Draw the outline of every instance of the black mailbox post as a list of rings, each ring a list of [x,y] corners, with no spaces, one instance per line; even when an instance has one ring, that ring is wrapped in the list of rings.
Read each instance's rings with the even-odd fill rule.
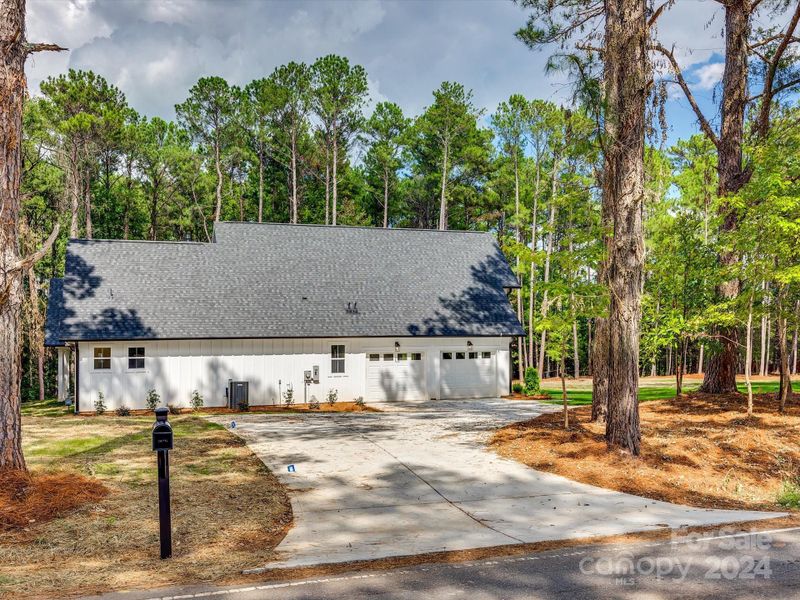
[[[160,559],[170,558],[172,553],[169,476],[169,470],[168,451],[173,448],[173,431],[168,419],[168,408],[155,408],[156,420],[152,432],[152,449],[157,452],[158,474],[159,516],[160,546]]]

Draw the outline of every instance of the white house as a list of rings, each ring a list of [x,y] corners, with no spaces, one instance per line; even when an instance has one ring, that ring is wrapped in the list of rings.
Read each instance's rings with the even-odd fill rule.
[[[367,401],[432,401],[436,399],[491,397],[508,393],[510,384],[510,340],[524,333],[507,298],[507,290],[519,285],[493,237],[488,233],[278,224],[218,223],[213,243],[77,240],[68,243],[64,278],[51,281],[45,343],[59,348],[59,397],[66,400],[72,387],[77,411],[91,412],[101,391],[108,407],[144,408],[148,391],[155,388],[163,402],[187,407],[193,390],[202,394],[206,406],[226,406],[233,402],[232,382],[246,382],[250,406],[281,403],[290,389],[297,404],[314,396],[322,402],[331,389],[345,402],[361,396]]]

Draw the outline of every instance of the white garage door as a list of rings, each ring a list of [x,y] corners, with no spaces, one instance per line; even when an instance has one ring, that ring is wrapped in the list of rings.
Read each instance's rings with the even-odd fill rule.
[[[441,374],[441,398],[445,399],[454,398],[475,398],[492,397],[496,395],[496,377],[495,354],[487,351],[478,352],[451,351],[453,352],[442,352],[440,364]]]
[[[403,353],[387,352],[367,353],[367,400],[421,400],[427,398],[423,354],[414,352]]]

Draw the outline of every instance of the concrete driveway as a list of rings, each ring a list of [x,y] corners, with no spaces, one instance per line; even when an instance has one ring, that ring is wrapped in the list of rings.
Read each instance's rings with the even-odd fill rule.
[[[329,563],[630,532],[770,518],[781,514],[699,509],[659,502],[578,483],[555,475],[541,472],[501,457],[484,447],[489,431],[503,424],[530,418],[554,407],[533,402],[497,400],[439,401],[424,408],[380,413],[285,415],[236,415],[236,431],[290,489],[295,524],[278,548],[280,560],[263,566],[269,568]],[[230,426],[230,418],[214,417],[216,421]]]

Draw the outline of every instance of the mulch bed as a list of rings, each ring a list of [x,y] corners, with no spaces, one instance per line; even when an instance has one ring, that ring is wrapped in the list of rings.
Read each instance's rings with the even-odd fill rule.
[[[786,510],[776,502],[784,482],[799,482],[800,476],[800,396],[796,395],[784,414],[778,414],[774,393],[755,396],[755,415],[748,420],[746,413],[746,397],[739,394],[713,395],[695,393],[669,400],[651,401],[640,405],[642,449],[640,458],[608,449],[604,439],[604,425],[590,422],[591,407],[570,409],[571,428],[564,430],[562,412],[546,414],[525,422],[510,425],[497,430],[490,444],[498,453],[540,470],[555,473],[581,482],[655,499],[700,507]]]
[[[75,473],[64,472],[62,473],[32,474],[19,470],[0,471],[0,531],[12,531],[22,529],[61,517],[85,505],[96,503],[109,493],[108,488],[98,481]]]

